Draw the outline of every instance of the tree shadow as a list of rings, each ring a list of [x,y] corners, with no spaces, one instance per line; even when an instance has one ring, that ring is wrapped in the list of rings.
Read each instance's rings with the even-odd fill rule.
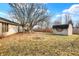
[[[48,35],[59,36],[69,36],[67,35],[59,34],[49,33],[45,33]]]

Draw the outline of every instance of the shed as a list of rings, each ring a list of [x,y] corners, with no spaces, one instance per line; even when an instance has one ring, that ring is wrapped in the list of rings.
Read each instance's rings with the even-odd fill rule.
[[[73,25],[71,21],[70,20],[68,24],[56,25],[54,25],[52,26],[53,30],[53,34],[66,35],[72,35],[73,29]]]

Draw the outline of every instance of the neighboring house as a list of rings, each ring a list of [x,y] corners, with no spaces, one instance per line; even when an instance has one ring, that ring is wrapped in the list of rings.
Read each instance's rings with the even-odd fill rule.
[[[0,16],[0,37],[9,35],[19,32],[23,31],[22,30],[22,28],[20,24],[6,19],[5,18],[1,18]]]
[[[67,24],[59,25],[54,25],[53,28],[53,34],[57,34],[66,35],[72,35],[73,29],[73,25],[71,21]]]

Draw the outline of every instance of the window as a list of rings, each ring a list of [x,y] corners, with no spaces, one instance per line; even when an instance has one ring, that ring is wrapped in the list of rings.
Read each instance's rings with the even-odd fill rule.
[[[8,24],[6,23],[2,23],[2,32],[8,32]]]

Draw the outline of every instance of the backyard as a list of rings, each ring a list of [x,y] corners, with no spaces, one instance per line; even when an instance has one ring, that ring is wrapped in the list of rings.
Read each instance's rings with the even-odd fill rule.
[[[4,38],[0,39],[0,55],[6,56],[4,55],[13,56],[74,56],[72,55],[76,56],[79,55],[79,35],[64,36],[58,35],[54,35],[51,33],[36,32],[32,32],[34,33],[18,33]]]

